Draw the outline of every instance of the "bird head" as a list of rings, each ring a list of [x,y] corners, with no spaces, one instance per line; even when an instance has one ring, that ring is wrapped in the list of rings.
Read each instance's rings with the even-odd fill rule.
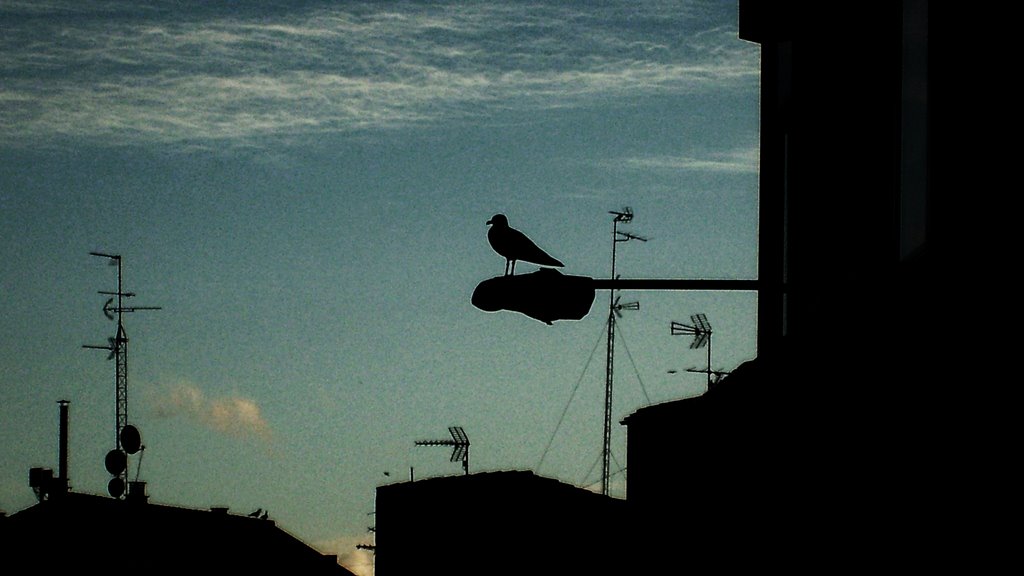
[[[508,227],[508,222],[507,217],[503,214],[496,214],[489,220],[485,224],[498,226],[503,226]]]

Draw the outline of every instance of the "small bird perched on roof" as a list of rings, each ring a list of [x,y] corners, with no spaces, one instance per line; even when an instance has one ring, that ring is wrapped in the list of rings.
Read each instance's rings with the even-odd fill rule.
[[[563,263],[547,254],[523,233],[509,226],[507,218],[504,214],[496,214],[486,223],[491,226],[488,232],[488,240],[492,248],[500,255],[506,259],[505,276],[513,275],[516,261],[521,260],[542,266],[557,267],[562,267]]]

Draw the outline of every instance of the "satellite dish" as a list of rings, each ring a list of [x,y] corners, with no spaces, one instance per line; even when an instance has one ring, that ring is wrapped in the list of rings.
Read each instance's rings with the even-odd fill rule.
[[[128,454],[136,454],[141,448],[141,435],[138,429],[132,425],[127,425],[121,429],[120,437],[121,445],[124,451]]]
[[[108,483],[108,492],[111,497],[116,498],[120,498],[124,494],[125,486],[124,481],[120,477],[116,477],[111,479]]]
[[[118,476],[126,470],[127,464],[127,457],[124,451],[115,449],[108,452],[105,458],[105,467],[108,472],[114,476]]]

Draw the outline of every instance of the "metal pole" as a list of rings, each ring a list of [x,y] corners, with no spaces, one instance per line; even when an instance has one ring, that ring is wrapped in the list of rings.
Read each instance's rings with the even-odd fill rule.
[[[596,279],[592,279],[592,285],[595,290],[654,290],[703,291],[759,291],[761,282],[755,279],[607,279]]]
[[[712,340],[713,342],[712,334],[708,334],[708,339],[707,367],[707,390],[710,390],[712,383],[712,374],[713,370],[712,365]]]

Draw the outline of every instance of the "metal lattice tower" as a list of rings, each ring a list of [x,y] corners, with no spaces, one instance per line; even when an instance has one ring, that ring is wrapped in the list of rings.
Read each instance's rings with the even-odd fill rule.
[[[639,310],[639,302],[619,303],[620,297],[613,288],[610,292],[608,322],[607,320],[606,369],[602,463],[602,494],[609,495],[609,488],[611,453],[612,412],[614,361],[614,347],[616,318],[621,318],[621,310]],[[646,239],[626,232],[622,232],[618,230],[619,223],[629,223],[633,218],[632,210],[628,207],[619,212],[609,212],[613,214],[611,280],[616,281],[616,247],[618,243],[633,240],[647,241]]]

